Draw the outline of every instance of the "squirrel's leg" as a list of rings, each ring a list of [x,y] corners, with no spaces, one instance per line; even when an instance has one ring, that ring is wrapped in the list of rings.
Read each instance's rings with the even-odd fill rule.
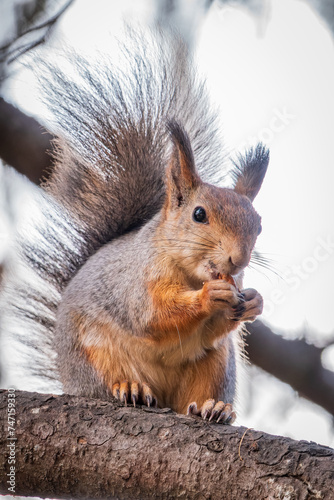
[[[83,349],[83,353],[86,357],[89,365],[93,366],[99,376],[102,377],[104,383],[114,397],[125,404],[130,403],[136,406],[137,403],[151,407],[157,407],[158,402],[150,387],[145,383],[136,381],[131,378],[134,374],[132,367],[132,363],[127,360],[123,352],[123,362],[119,359],[115,359],[115,353],[107,348],[100,348],[96,346],[90,346],[89,349]]]
[[[232,405],[235,393],[236,381],[236,369],[234,345],[231,335],[222,340],[220,346],[216,349],[209,350],[205,356],[199,360],[188,364],[184,371],[183,377],[178,387],[176,408],[179,412],[184,413],[198,415],[205,419],[223,423],[230,424],[234,422],[236,415],[233,410]]]
[[[124,403],[141,404],[148,406],[157,406],[157,399],[147,384],[137,382],[138,372],[138,367],[134,365],[132,357],[133,346],[135,339],[131,339],[130,349],[119,350],[116,343],[118,331],[109,325],[83,314],[72,312],[68,315],[65,311],[58,322],[55,334],[55,344],[58,348],[58,355],[57,362],[63,388],[66,393],[104,399],[109,399],[111,395]],[[124,339],[123,346],[127,343]]]

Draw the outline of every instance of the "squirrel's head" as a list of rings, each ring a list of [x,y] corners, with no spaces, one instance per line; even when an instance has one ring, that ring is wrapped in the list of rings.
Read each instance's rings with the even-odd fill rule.
[[[168,253],[175,254],[175,259],[192,280],[203,281],[216,279],[220,273],[237,277],[249,263],[256,240],[261,231],[261,219],[253,207],[252,202],[259,191],[266,172],[269,160],[269,151],[261,144],[247,153],[236,165],[233,174],[234,188],[219,188],[203,182],[197,173],[189,138],[181,126],[175,122],[170,122],[169,128],[173,142],[173,149],[167,175],[166,198],[162,213],[163,233],[169,248]]]

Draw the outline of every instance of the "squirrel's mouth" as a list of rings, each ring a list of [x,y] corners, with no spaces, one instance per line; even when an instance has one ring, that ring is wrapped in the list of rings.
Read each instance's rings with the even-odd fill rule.
[[[211,281],[212,280],[222,279],[222,276],[227,274],[229,273],[225,273],[222,271],[218,271],[217,266],[214,262],[210,260],[208,263],[207,269],[209,273]]]
[[[223,279],[224,276],[232,276],[228,273],[220,272],[215,268],[210,268],[209,271],[210,276],[211,280],[214,280]]]
[[[234,274],[233,276],[230,272],[222,270],[218,270],[217,265],[212,261],[207,262],[205,266],[206,273],[208,277],[207,279],[211,281],[212,280],[218,280],[222,279],[231,283],[234,284],[237,276]]]
[[[210,270],[210,275],[212,280],[215,280],[220,279],[221,275],[221,273],[220,273],[216,270]]]
[[[235,280],[236,276],[231,274],[228,272],[221,271],[221,272],[217,270],[217,266],[212,262],[209,262],[209,266],[208,270],[210,275],[210,279],[213,280],[220,280],[222,279],[234,285],[235,285]]]

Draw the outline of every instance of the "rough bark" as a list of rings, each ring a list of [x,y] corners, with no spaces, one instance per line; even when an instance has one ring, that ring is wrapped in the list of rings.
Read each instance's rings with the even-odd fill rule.
[[[334,416],[334,372],[324,368],[321,361],[321,356],[323,349],[307,343],[305,340],[287,340],[276,334],[267,326],[258,320],[253,323],[246,326],[251,335],[246,337],[247,349],[250,359],[254,364],[288,384],[297,391],[300,395],[321,406]]]
[[[212,424],[196,418],[178,415],[167,409],[161,410],[123,407],[116,403],[69,396],[57,396],[15,391],[15,397],[8,398],[8,391],[0,391],[0,405],[3,415],[0,441],[5,453],[1,453],[1,471],[0,493],[8,494],[8,460],[10,449],[7,445],[15,442],[15,495],[61,498],[91,498],[146,499],[150,498],[221,499],[333,499],[334,475],[334,449],[303,441],[299,442],[240,427]],[[6,411],[9,401],[15,400],[15,421],[11,424],[17,441],[9,441]]]

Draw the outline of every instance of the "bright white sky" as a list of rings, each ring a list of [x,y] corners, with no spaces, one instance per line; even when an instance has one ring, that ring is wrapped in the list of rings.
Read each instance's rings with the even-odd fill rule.
[[[255,204],[263,220],[263,229],[257,248],[272,261],[272,266],[281,277],[265,269],[263,274],[249,269],[246,278],[246,285],[256,288],[264,295],[266,306],[263,318],[276,328],[295,334],[304,327],[313,341],[320,342],[334,332],[331,285],[334,275],[334,227],[333,164],[332,155],[334,139],[334,43],[323,22],[308,6],[306,2],[295,0],[268,0],[267,19],[259,22],[247,12],[228,7],[213,7],[202,28],[197,54],[200,69],[206,74],[213,101],[221,108],[222,121],[227,149],[237,151],[260,140],[267,143],[271,150],[271,162],[264,184]],[[116,34],[123,13],[139,20],[144,11],[151,12],[152,4],[148,1],[123,1],[121,8],[118,1],[96,0],[93,8],[90,0],[80,0],[68,11],[59,28],[67,43],[87,52],[109,39],[108,33]],[[10,86],[10,95],[22,108],[33,114],[45,113],[39,102],[30,71],[24,70]],[[328,444],[330,424],[328,420],[321,434],[312,434],[309,438]],[[301,438],[306,434],[298,435],[299,417],[290,417],[290,429],[281,428],[281,432],[292,433]],[[312,425],[317,426],[318,413],[309,411]],[[59,38],[54,36],[53,43],[60,51]],[[327,362],[334,364],[334,355],[327,355]],[[265,427],[260,417],[258,426]],[[261,409],[264,421],[267,412]]]
[[[320,332],[334,332],[331,310],[332,298],[330,283],[334,276],[334,237],[333,218],[334,212],[332,151],[334,138],[334,48],[332,38],[304,1],[279,0],[271,2],[272,10],[262,38],[257,37],[257,24],[247,15],[231,9],[220,16],[213,12],[204,29],[200,51],[214,96],[220,98],[226,139],[230,147],[236,149],[245,142],[254,143],[254,138],[265,140],[271,147],[270,170],[255,205],[263,218],[263,231],[257,247],[274,260],[275,268],[287,279],[277,279],[269,272],[270,281],[248,272],[249,283],[261,289],[268,302],[265,317],[270,323],[286,329],[300,328],[303,324]],[[329,249],[320,241],[329,239],[331,243]]]

